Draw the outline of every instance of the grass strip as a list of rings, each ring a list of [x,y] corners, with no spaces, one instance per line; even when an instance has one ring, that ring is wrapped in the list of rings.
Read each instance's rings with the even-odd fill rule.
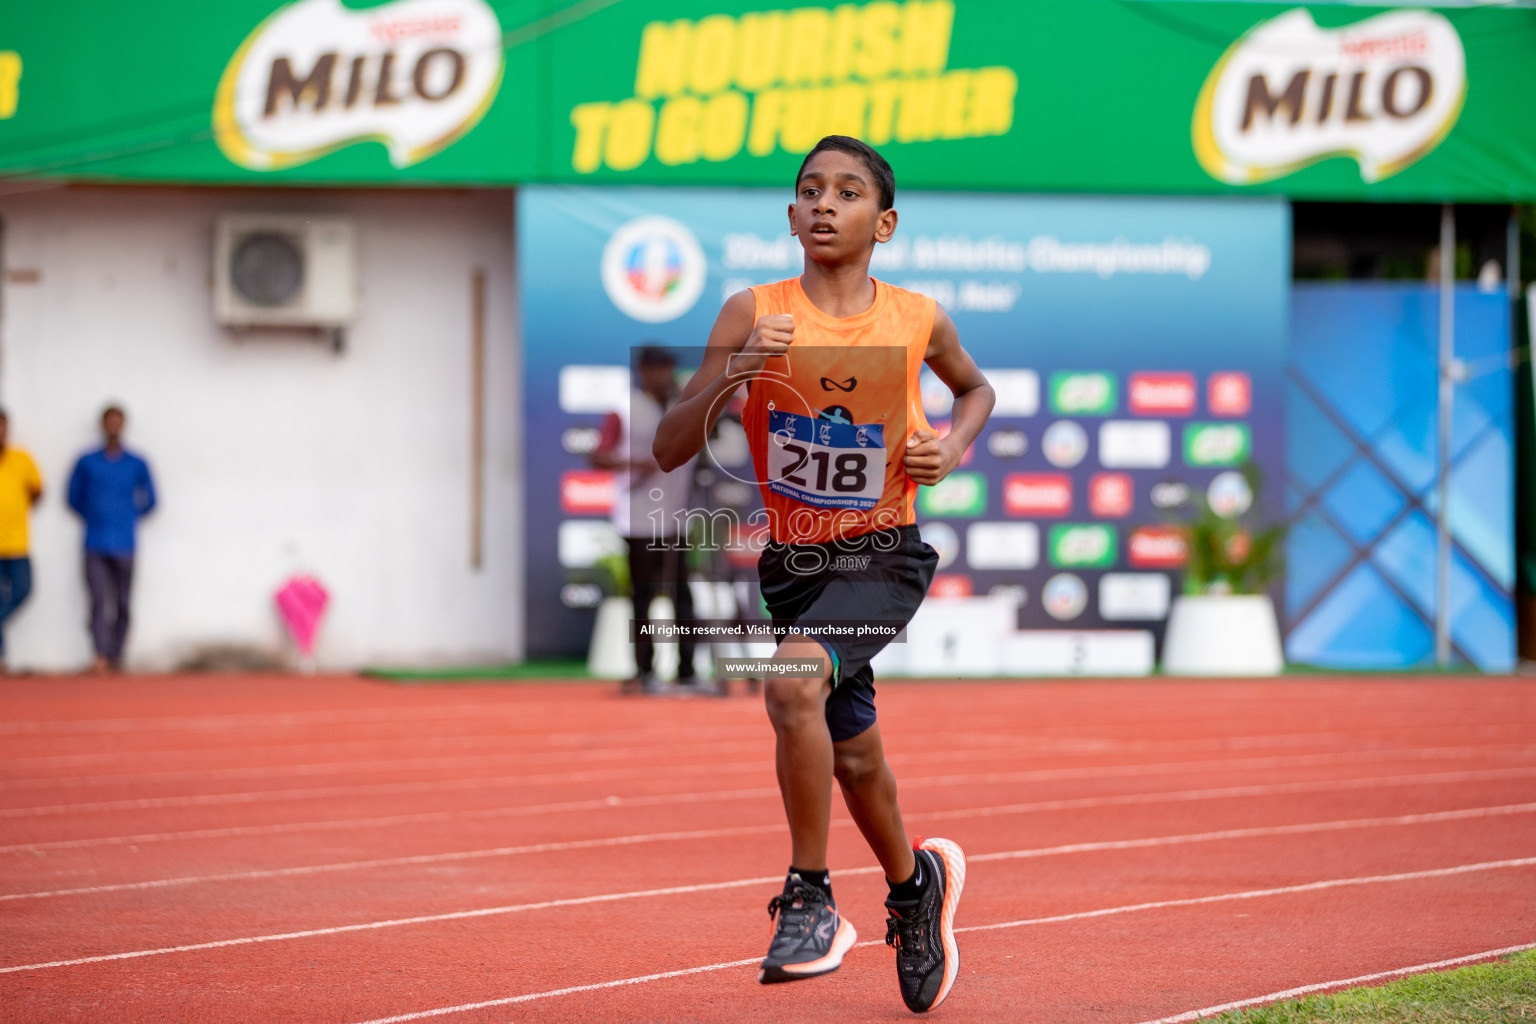
[[[1536,950],[1527,950],[1497,960],[1446,970],[1407,976],[1379,986],[1349,989],[1229,1012],[1200,1020],[1217,1024],[1536,1024]]]

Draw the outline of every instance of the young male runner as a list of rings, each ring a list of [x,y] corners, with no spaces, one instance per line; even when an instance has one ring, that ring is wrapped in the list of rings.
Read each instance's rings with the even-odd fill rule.
[[[806,251],[803,276],[737,293],[726,302],[712,330],[700,368],[660,424],[652,452],[664,471],[699,452],[728,397],[743,383],[749,383],[745,422],[771,537],[758,563],[762,593],[781,636],[775,660],[812,660],[824,667],[811,675],[770,676],[765,685],[767,710],[776,734],[776,768],[791,832],[792,860],[783,892],[769,903],[776,930],[760,974],[762,983],[796,980],[836,970],[857,936],[833,900],[827,864],[831,782],[836,777],[851,815],[875,854],[889,883],[887,943],[896,947],[899,986],[909,1009],[925,1012],[946,998],[959,968],[952,921],[964,881],[964,853],[949,839],[928,839],[909,847],[876,720],[870,660],[891,637],[815,628],[851,622],[905,626],[924,597],[938,558],[919,536],[912,512],[917,485],[935,485],[953,469],[985,423],[994,401],[993,391],[961,345],[953,321],[931,299],[869,278],[873,246],[891,239],[897,224],[892,170],[872,147],[847,136],[827,136],[814,147],[800,168],[788,224]],[[955,395],[949,434],[940,439],[923,417],[918,376],[924,361]]]

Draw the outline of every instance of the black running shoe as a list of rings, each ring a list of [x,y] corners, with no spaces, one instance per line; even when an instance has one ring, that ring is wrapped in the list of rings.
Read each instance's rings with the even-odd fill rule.
[[[915,1012],[924,1012],[938,1005],[947,997],[958,972],[959,955],[954,936],[953,919],[965,878],[965,859],[960,846],[946,839],[921,840],[914,850],[928,879],[921,897],[915,901],[886,901],[889,916],[886,943],[895,948],[899,986],[907,1007]]]
[[[857,936],[852,924],[842,917],[820,889],[794,876],[783,894],[774,898],[768,906],[769,916],[775,918],[775,933],[767,956],[762,964],[759,979],[763,984],[791,981],[831,972],[839,967],[845,954],[855,943]]]

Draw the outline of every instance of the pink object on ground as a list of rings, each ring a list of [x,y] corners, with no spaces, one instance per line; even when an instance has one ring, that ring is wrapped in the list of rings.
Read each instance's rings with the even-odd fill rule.
[[[328,600],[328,593],[319,581],[307,575],[290,578],[275,594],[275,601],[285,624],[302,655],[310,658],[313,654],[315,637]]]

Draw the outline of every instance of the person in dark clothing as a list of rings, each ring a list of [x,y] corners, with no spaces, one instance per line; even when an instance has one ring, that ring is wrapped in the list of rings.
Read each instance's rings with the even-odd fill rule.
[[[126,414],[117,406],[109,406],[101,416],[104,446],[80,457],[71,474],[68,491],[68,504],[85,522],[85,570],[91,605],[90,625],[95,655],[94,672],[119,671],[129,622],[129,597],[134,565],[136,527],[138,519],[155,508],[156,499],[149,468],[144,459],[126,450],[121,443]]]

